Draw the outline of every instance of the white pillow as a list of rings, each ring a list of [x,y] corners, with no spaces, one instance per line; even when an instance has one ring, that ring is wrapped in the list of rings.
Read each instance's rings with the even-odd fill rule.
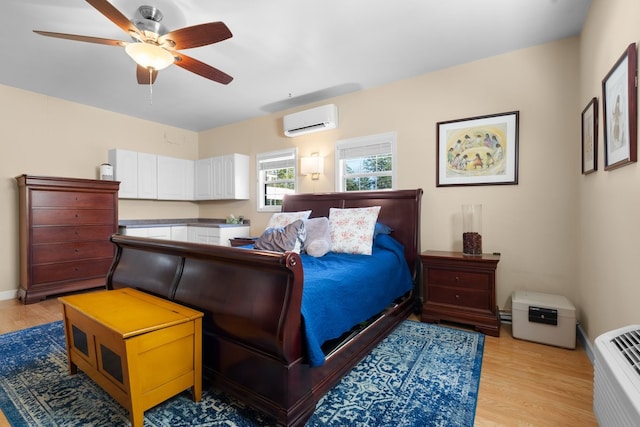
[[[374,229],[381,206],[374,206],[372,207],[339,209],[335,208],[330,208],[329,217],[329,230],[331,238],[331,252],[343,253],[371,255],[372,251]]]
[[[307,220],[311,214],[311,210],[306,211],[292,212],[285,212],[275,213],[272,215],[266,228],[284,227],[298,220]]]

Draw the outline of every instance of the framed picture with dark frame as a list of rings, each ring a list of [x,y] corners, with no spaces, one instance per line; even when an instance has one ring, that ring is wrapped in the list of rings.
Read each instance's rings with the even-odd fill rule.
[[[597,171],[597,152],[598,130],[598,101],[596,97],[593,97],[582,112],[581,116],[582,120],[582,129],[581,133],[582,137],[582,174],[588,174]]]
[[[519,111],[509,112],[441,122],[437,122],[436,167],[436,186],[485,185],[518,184],[518,133]]]
[[[637,99],[636,78],[637,60],[636,43],[631,43],[603,80],[602,85],[603,96],[604,144],[604,170],[612,170],[637,161]]]

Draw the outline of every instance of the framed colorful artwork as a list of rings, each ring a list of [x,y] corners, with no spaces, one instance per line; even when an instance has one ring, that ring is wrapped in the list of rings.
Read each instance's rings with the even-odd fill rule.
[[[519,111],[502,113],[441,122],[437,122],[436,185],[437,186],[518,184],[518,133]]]
[[[615,169],[637,161],[637,99],[636,76],[637,62],[636,43],[631,43],[604,79],[602,83],[603,97],[604,143],[604,170],[610,170]]]
[[[598,129],[598,102],[596,97],[592,98],[583,111],[581,116],[582,120],[582,128],[581,132],[582,138],[582,174],[587,174],[597,171],[597,151]]]

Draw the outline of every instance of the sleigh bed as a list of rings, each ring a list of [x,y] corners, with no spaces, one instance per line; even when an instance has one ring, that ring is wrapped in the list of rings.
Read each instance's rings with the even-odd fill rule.
[[[288,251],[283,253],[244,248],[227,247],[114,235],[110,238],[116,246],[116,254],[107,278],[107,288],[112,289],[124,287],[136,288],[204,312],[203,327],[203,369],[215,387],[275,419],[279,425],[302,426],[311,416],[319,399],[331,388],[417,307],[418,290],[421,189],[409,190],[287,195],[283,203],[282,212],[311,211],[310,218],[328,217],[332,208],[357,208],[381,206],[377,221],[392,230],[390,234],[383,233],[374,239],[372,255],[399,259],[399,264],[391,269],[391,277],[383,280],[382,300],[376,298],[372,305],[357,295],[352,309],[353,317],[343,322],[356,322],[346,327],[342,325],[339,333],[335,330],[325,331],[323,326],[332,326],[340,310],[338,302],[345,302],[353,292],[347,287],[328,297],[319,297],[313,285],[319,276],[328,277],[336,286],[353,284],[352,279],[337,280],[330,262],[334,257],[340,262],[349,257],[362,259],[370,256],[331,253],[316,258]],[[364,266],[356,287],[369,291],[379,274],[368,277]],[[317,288],[331,288],[334,284],[322,282]],[[329,302],[323,308],[318,299],[325,299]],[[385,287],[393,290],[384,292]]]

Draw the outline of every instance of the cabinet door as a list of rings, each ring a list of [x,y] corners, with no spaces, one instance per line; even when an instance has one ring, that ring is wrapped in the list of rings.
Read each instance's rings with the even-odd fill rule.
[[[189,242],[208,244],[210,243],[210,234],[207,227],[196,227],[188,226],[188,234]]]
[[[117,149],[111,149],[108,153],[109,162],[114,167],[114,178],[116,181],[120,181],[120,185],[118,195],[119,198],[138,198],[138,153],[133,151]]]
[[[172,226],[171,229],[171,240],[179,241],[183,241],[184,242],[188,241],[188,230],[187,232],[188,227],[186,225],[184,226]]]
[[[213,165],[211,157],[205,159],[197,160],[195,163],[195,192],[194,196],[195,200],[209,200],[213,198]]]
[[[226,178],[225,198],[232,199],[249,199],[249,156],[238,154],[233,154],[225,157],[225,180]]]
[[[138,198],[143,199],[158,199],[157,167],[157,155],[145,153],[137,153],[138,157],[137,161],[138,191]]]
[[[225,198],[225,178],[224,163],[224,159],[221,155],[220,157],[215,157],[211,159],[212,163],[213,182],[212,185],[213,192],[212,193],[212,199],[220,200]]]
[[[125,235],[130,236],[142,237],[151,238],[171,240],[171,227],[167,226],[165,227],[137,227],[133,228],[129,227],[126,228]]]
[[[158,199],[165,200],[193,200],[193,195],[194,177],[193,160],[188,160],[162,156],[158,156],[158,168],[157,172],[158,182]]]

